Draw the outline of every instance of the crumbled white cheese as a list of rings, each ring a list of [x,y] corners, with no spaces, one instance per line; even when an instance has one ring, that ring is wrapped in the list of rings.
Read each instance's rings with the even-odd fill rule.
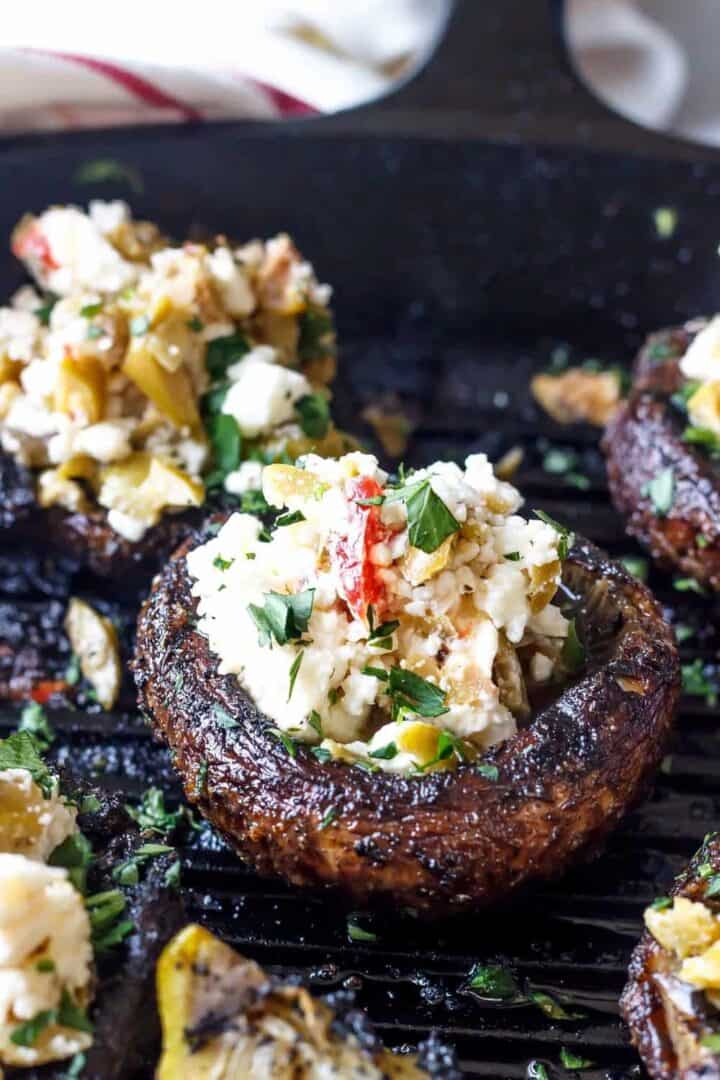
[[[95,222],[77,207],[52,207],[35,219],[29,228],[38,231],[47,246],[47,260],[39,262],[30,255],[28,260],[29,268],[42,286],[61,296],[82,288],[92,288],[105,292],[119,291],[132,283],[137,275],[136,267],[125,260],[105,238]],[[23,258],[23,252],[21,247],[18,253]]]
[[[303,375],[282,365],[255,360],[243,360],[233,366],[229,373],[233,380],[223,402],[222,412],[234,417],[243,435],[250,438],[269,433],[274,428],[292,419],[297,401],[312,392],[311,385]]]
[[[680,362],[680,368],[684,376],[689,379],[704,381],[712,381],[720,379],[720,315],[716,315],[694,337]]]
[[[73,452],[88,454],[98,461],[105,463],[121,460],[129,455],[132,451],[130,439],[133,431],[137,426],[137,421],[130,419],[123,419],[111,421],[102,421],[78,431],[73,440]]]
[[[98,200],[90,200],[88,210],[90,219],[102,234],[106,235],[111,234],[123,225],[129,222],[131,218],[129,205],[121,200],[106,201]]]
[[[467,535],[456,532],[435,552],[426,553],[410,546],[405,501],[386,501],[378,509],[360,510],[356,501],[358,483],[369,484],[371,492],[384,490],[388,478],[371,455],[353,453],[336,460],[307,455],[300,470],[277,465],[265,467],[263,489],[268,502],[301,511],[304,520],[275,529],[271,542],[258,542],[260,524],[250,515],[234,514],[213,539],[188,554],[187,564],[199,602],[200,626],[220,660],[220,672],[236,674],[260,709],[285,731],[302,740],[318,741],[314,713],[321,718],[323,736],[346,746],[375,738],[368,727],[376,707],[388,709],[384,680],[363,672],[367,666],[382,671],[404,666],[439,686],[446,710],[425,721],[482,747],[509,737],[516,723],[493,677],[498,651],[522,644],[528,667],[537,650],[557,658],[568,624],[559,609],[548,604],[559,578],[558,534],[552,527],[514,515],[521,499],[513,487],[494,478],[486,459],[474,456],[468,469],[442,462],[411,475],[408,484],[428,482]],[[248,606],[262,608],[269,593],[295,594],[314,589],[307,645],[262,642]],[[384,641],[370,641],[364,592],[369,588],[378,621],[398,620],[400,626]],[[377,542],[364,548],[364,514],[374,514]],[[549,587],[539,602],[530,571]],[[524,554],[517,562],[505,560],[506,547]],[[546,682],[546,668],[539,662],[536,668]]]
[[[89,1034],[53,1023],[44,1028],[31,1047],[19,1046],[12,1042],[11,1035],[19,1025],[32,1019],[40,1013],[58,1008],[64,990],[76,1001],[88,999],[92,965],[89,919],[82,896],[69,881],[66,870],[50,867],[17,854],[0,854],[0,1059],[3,1063],[28,1066],[67,1057],[88,1047],[92,1040]]]
[[[242,462],[238,469],[228,474],[225,479],[224,484],[225,489],[228,493],[239,496],[248,491],[260,490],[262,486],[262,474],[263,468],[262,463],[251,461]]]
[[[132,544],[140,541],[148,530],[149,524],[146,522],[115,509],[110,509],[107,516],[108,524],[110,528]]]
[[[47,797],[33,779],[29,771],[19,768],[0,771],[0,853],[19,854],[44,862],[53,850],[63,842],[75,829],[77,809],[62,799],[57,788]]]
[[[241,318],[250,315],[257,304],[245,268],[234,260],[231,251],[224,247],[219,247],[207,256],[207,265],[213,279],[219,288],[226,308],[233,317]]]

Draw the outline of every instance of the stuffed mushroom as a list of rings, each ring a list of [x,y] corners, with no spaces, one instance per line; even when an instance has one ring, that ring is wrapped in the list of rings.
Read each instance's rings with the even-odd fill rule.
[[[646,547],[661,564],[675,569],[714,589],[720,589],[720,317],[708,321],[698,321],[650,336],[637,360],[633,391],[610,421],[603,442],[608,465],[609,486],[614,503],[627,520],[628,531]]]
[[[720,1078],[720,834],[710,834],[684,874],[677,881],[669,896],[657,898],[645,913],[646,930],[633,954],[629,970],[629,979],[622,998],[622,1009],[635,1044],[650,1075],[656,1080],[713,1080]]]
[[[679,669],[673,638],[648,590],[588,544],[576,543],[551,519],[526,520],[517,513],[522,500],[513,486],[497,480],[484,454],[469,457],[465,467],[441,462],[391,482],[372,456],[355,453],[333,461],[307,455],[299,467],[267,466],[262,487],[268,503],[285,508],[271,535],[250,515],[233,514],[205,543],[186,542],[156,581],[140,616],[135,661],[140,704],[171,749],[189,797],[261,873],[278,872],[299,885],[337,885],[358,902],[387,898],[430,915],[486,903],[534,879],[557,873],[578,853],[595,847],[645,787],[663,751],[678,691]]]
[[[338,454],[344,445],[330,423],[326,388],[334,373],[334,333],[328,303],[330,294],[286,235],[233,247],[221,236],[209,245],[190,243],[172,247],[153,224],[133,220],[125,204],[94,202],[86,214],[76,207],[53,207],[36,217],[28,214],[14,230],[12,248],[34,279],[34,285],[22,288],[0,312],[0,486],[3,496],[0,535],[72,552],[98,573],[120,576],[135,564],[151,565],[172,550],[202,516],[207,497],[234,502],[255,491],[261,463],[314,447]]]

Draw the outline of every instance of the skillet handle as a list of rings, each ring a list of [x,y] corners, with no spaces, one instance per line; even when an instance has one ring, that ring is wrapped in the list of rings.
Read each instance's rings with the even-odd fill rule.
[[[573,69],[563,30],[564,0],[457,0],[443,38],[423,69],[392,93],[373,103],[312,122],[323,128],[335,130],[454,138],[485,138],[535,144],[553,143],[599,149],[626,151],[666,158],[720,160],[720,151],[641,127],[609,110],[587,89]]]

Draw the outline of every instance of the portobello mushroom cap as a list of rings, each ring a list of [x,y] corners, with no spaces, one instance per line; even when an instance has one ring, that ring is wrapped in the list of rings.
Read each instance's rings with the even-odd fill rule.
[[[106,510],[99,506],[86,512],[72,512],[59,506],[41,507],[36,500],[35,479],[30,469],[16,462],[12,456],[0,452],[0,543],[10,544],[27,543],[34,549],[73,557],[96,575],[114,579],[149,577],[169,555],[199,524],[210,511],[207,503],[202,507],[172,513],[166,512],[157,524],[149,529],[141,540],[132,542],[117,533],[108,523]]]
[[[653,1080],[720,1080],[720,1053],[702,1045],[704,1037],[720,1034],[720,1015],[707,1002],[702,991],[682,981],[674,973],[672,955],[646,929],[633,953],[629,967],[627,984],[621,999],[622,1012],[631,1034],[632,1040]],[[673,897],[681,896],[705,904],[717,915],[720,911],[720,896],[705,897],[711,877],[720,872],[720,834],[715,834],[707,839],[686,870],[677,880],[669,895]],[[712,874],[707,874],[707,866],[712,867]]]
[[[189,799],[225,835],[232,846],[262,874],[279,873],[295,885],[335,885],[357,902],[386,899],[432,916],[490,903],[534,879],[556,875],[577,855],[593,850],[645,789],[664,751],[679,690],[679,663],[673,635],[648,589],[587,542],[576,543],[564,564],[563,585],[578,598],[577,624],[589,657],[583,673],[521,731],[483,755],[482,764],[497,768],[478,770],[477,763],[415,777],[370,772],[335,761],[322,763],[300,742],[288,751],[234,676],[218,674],[218,660],[194,625],[196,605],[184,557],[194,544],[188,540],[158,577],[140,613],[134,667],[141,708],[150,716],[156,732],[169,745]]]
[[[606,456],[610,493],[615,506],[627,518],[627,529],[661,565],[676,568],[714,589],[720,589],[720,465],[703,450],[684,441],[683,432],[687,422],[671,402],[671,396],[682,386],[683,378],[679,363],[696,333],[692,328],[680,327],[653,334],[647,340],[636,361],[633,390],[609,422],[602,443]],[[645,486],[668,467],[673,470],[674,488],[672,505],[665,514],[658,513]]]

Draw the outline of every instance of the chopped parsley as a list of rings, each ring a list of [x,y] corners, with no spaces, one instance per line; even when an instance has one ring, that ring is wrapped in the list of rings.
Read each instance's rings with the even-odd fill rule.
[[[705,898],[711,898],[720,895],[720,874],[714,874],[709,881],[705,893]]]
[[[540,1009],[546,1015],[552,1019],[557,1020],[570,1020],[583,1018],[584,1014],[576,1011],[572,1012],[566,1009],[562,1004],[549,994],[545,992],[536,990],[531,990],[528,996],[530,1001]]]
[[[576,1055],[565,1047],[561,1047],[560,1054],[560,1062],[564,1069],[571,1070],[581,1070],[589,1068],[593,1066],[594,1062],[589,1059]]]
[[[701,533],[696,536],[696,543],[698,548],[703,549],[707,547],[710,543],[710,540],[703,534]]]
[[[280,645],[299,640],[307,630],[313,608],[315,589],[311,588],[295,594],[281,594],[274,592],[265,593],[263,607],[251,603],[247,609],[259,631],[259,645],[272,647],[273,638]]]
[[[621,556],[619,561],[629,573],[643,582],[647,580],[649,569],[649,564],[648,560],[640,556],[632,555]]]
[[[385,501],[389,503],[400,501],[405,503],[407,514],[409,540],[411,545],[429,554],[437,550],[448,537],[459,531],[460,525],[441,498],[434,492],[429,478],[416,483],[405,484],[396,488],[388,489],[385,494]]]
[[[672,898],[665,896],[654,898],[650,906],[654,910],[661,911],[669,908],[672,906],[673,902]]]
[[[710,429],[692,425],[685,428],[683,435],[683,440],[687,443],[701,447],[706,450],[712,458],[720,457],[720,436]]]
[[[212,711],[213,718],[222,729],[227,730],[232,730],[240,727],[240,723],[224,709],[221,706],[215,705]]]
[[[318,827],[319,831],[323,831],[331,825],[337,819],[337,812],[334,807],[330,807],[324,815]]]
[[[397,666],[388,670],[365,666],[363,673],[378,678],[387,683],[387,692],[392,700],[394,719],[400,711],[404,711],[432,719],[447,712],[445,692],[438,686],[412,672]]]
[[[102,302],[96,302],[83,306],[80,310],[80,315],[85,318],[89,319],[94,317],[102,312],[103,306]]]
[[[275,522],[275,527],[284,527],[307,520],[301,510],[295,510],[295,511],[280,515]]]
[[[129,326],[130,334],[135,337],[144,336],[150,327],[150,318],[146,315],[138,315],[129,320]]]
[[[352,914],[347,917],[347,934],[351,942],[360,942],[373,943],[378,941],[378,934],[366,929],[359,924],[357,915]]]
[[[707,675],[704,662],[698,657],[690,663],[682,665],[681,669],[682,679],[682,688],[685,693],[691,696],[703,697],[709,707],[714,707],[718,702],[718,687],[716,682]]]
[[[429,761],[418,767],[419,771],[424,772],[439,763],[447,760],[454,755],[459,761],[463,762],[467,761],[467,754],[463,741],[452,733],[443,729],[438,736],[437,747],[435,757]]]
[[[484,778],[490,781],[497,781],[499,777],[499,770],[497,766],[492,764],[480,762],[475,765],[475,771],[479,773]]]
[[[294,739],[282,730],[277,728],[271,728],[272,735],[275,735],[282,744],[289,755],[293,758],[297,758],[297,745]]]
[[[305,435],[313,439],[322,439],[327,435],[330,421],[329,405],[326,397],[319,393],[302,396],[295,404],[295,409],[298,415],[300,426]]]
[[[566,527],[559,523],[549,515],[543,511],[535,509],[534,512],[537,517],[546,524],[554,528],[559,535],[558,544],[558,558],[562,560],[566,559],[575,539],[575,534]]]
[[[189,329],[195,332],[199,332],[203,330],[204,326],[203,322],[196,316],[194,316],[188,320],[187,319],[186,325]]]
[[[687,406],[689,401],[701,386],[700,381],[694,380],[686,380],[678,391],[673,394],[670,399],[673,406],[682,413],[687,414],[688,410]]]
[[[23,769],[27,770],[46,796],[49,797],[55,785],[55,780],[39,753],[37,741],[28,731],[19,731],[10,735],[6,739],[0,740],[0,772],[9,769]]]
[[[37,961],[35,965],[36,970],[41,973],[52,973],[56,970],[56,966],[53,960],[49,957],[44,957]]]
[[[38,702],[31,701],[22,709],[18,730],[29,733],[36,741],[40,750],[45,750],[51,745],[55,738],[55,732],[49,720],[45,711]]]
[[[242,436],[235,418],[227,414],[218,413],[207,420],[206,427],[213,454],[214,469],[206,478],[206,485],[211,488],[222,486],[227,475],[237,469],[240,463],[242,452]]]
[[[517,999],[520,995],[518,984],[510,971],[498,965],[483,965],[477,964],[472,968],[467,984],[468,988],[487,998],[502,1001]]]
[[[82,832],[77,831],[68,837],[57,847],[53,851],[48,859],[48,865],[67,869],[69,878],[77,890],[84,893],[86,889],[87,870],[92,860],[92,850],[89,842]]]
[[[91,1034],[93,1031],[93,1026],[88,1017],[86,1010],[77,1004],[66,989],[63,989],[60,1005],[57,1011],[57,1024]]]
[[[10,1039],[15,1045],[25,1047],[33,1047],[46,1027],[57,1022],[56,1010],[42,1010],[31,1019],[15,1027],[10,1034]]]
[[[391,648],[392,644],[392,636],[398,628],[400,624],[398,620],[391,620],[375,626],[375,621],[374,609],[372,605],[368,605],[367,612],[367,616],[369,631],[367,642],[378,648]]]
[[[550,1080],[549,1074],[546,1066],[541,1062],[534,1060],[528,1064],[527,1073],[527,1080]]]
[[[51,313],[59,298],[56,294],[49,292],[44,295],[43,302],[38,308],[34,309],[34,313],[43,326],[49,326]]]
[[[144,191],[144,182],[141,174],[137,168],[119,160],[110,158],[100,158],[87,161],[80,165],[74,174],[73,179],[75,183],[83,185],[110,182],[125,184],[133,191],[139,194]]]
[[[100,799],[94,795],[90,794],[82,796],[79,807],[79,812],[82,814],[90,814],[97,813],[101,807]]]
[[[325,763],[332,758],[332,754],[328,749],[320,747],[311,747],[311,752],[320,763]]]
[[[568,626],[568,632],[562,647],[561,657],[561,661],[568,672],[575,673],[584,665],[586,656],[584,647],[578,635],[576,625],[575,619],[570,619]]]
[[[289,670],[289,685],[287,702],[289,702],[293,693],[295,684],[304,655],[303,651],[299,650]]]
[[[257,515],[265,513],[269,510],[269,506],[261,490],[249,490],[242,493],[240,501],[241,510],[246,513]]]
[[[395,742],[391,742],[368,753],[368,757],[381,760],[390,760],[396,757],[398,753],[398,749]]]
[[[151,786],[143,793],[140,803],[137,807],[126,805],[125,809],[136,822],[142,832],[153,833],[166,837],[170,835],[179,827],[182,822],[189,821],[191,816],[188,808],[182,805],[173,811],[167,809],[165,805],[165,797],[163,792],[159,787]]]
[[[122,943],[135,927],[132,920],[121,918],[127,908],[125,898],[118,888],[88,896],[85,901],[90,922],[93,947],[96,953],[103,953]]]
[[[112,872],[112,878],[120,884],[128,886],[138,884],[140,877],[140,870],[148,862],[160,856],[173,852],[174,848],[168,845],[153,843],[147,843],[139,846],[128,859],[114,868]]]
[[[316,710],[312,710],[308,718],[308,722],[313,729],[321,739],[323,735],[322,728],[322,718]]]
[[[700,1040],[702,1046],[714,1053],[720,1053],[720,1034],[711,1034],[706,1036],[705,1036]]]
[[[504,558],[509,561],[514,561],[512,562],[520,561],[521,557],[520,552],[514,551],[515,552],[505,553]]]
[[[678,214],[676,208],[666,207],[657,207],[653,212],[653,220],[657,236],[661,239],[668,239],[672,237],[675,231],[678,220]]]
[[[654,512],[660,517],[666,516],[673,505],[675,494],[675,475],[672,467],[667,467],[659,472],[641,488],[641,494],[649,498]]]
[[[233,565],[234,559],[225,560],[222,556],[218,555],[213,561],[213,566],[217,569],[223,572],[227,570]]]
[[[673,587],[676,591],[683,592],[693,592],[699,595],[705,595],[705,589],[695,578],[676,578],[673,582]]]
[[[332,342],[333,323],[330,313],[323,308],[310,306],[299,318],[299,330],[298,355],[303,362],[318,359],[333,353]]]
[[[240,333],[231,334],[216,338],[209,342],[206,351],[206,368],[212,380],[220,380],[226,377],[228,368],[243,358],[250,349],[250,345],[246,337]]]

